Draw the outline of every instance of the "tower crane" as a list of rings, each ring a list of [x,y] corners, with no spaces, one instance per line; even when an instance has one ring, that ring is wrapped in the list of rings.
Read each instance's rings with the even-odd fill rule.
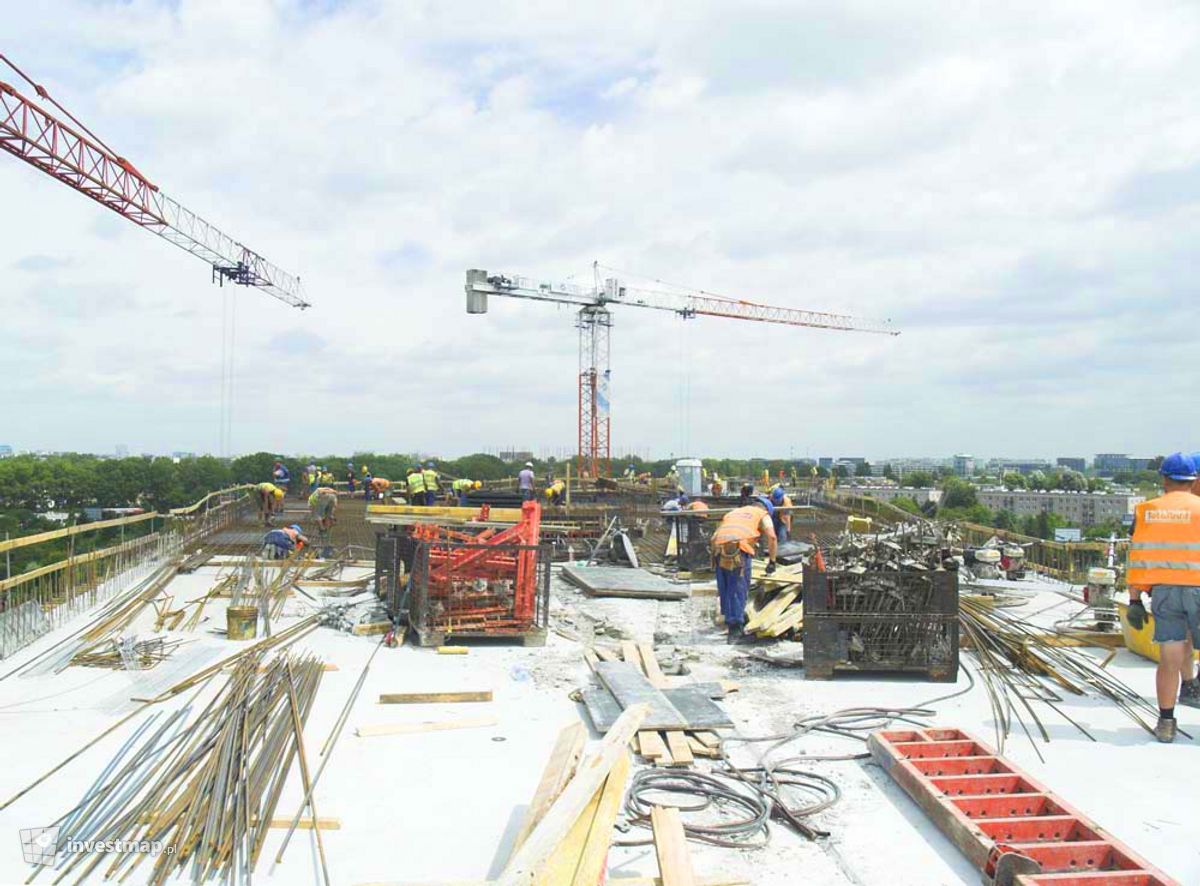
[[[849,316],[762,304],[723,297],[699,290],[671,291],[629,287],[613,276],[600,280],[600,264],[593,263],[594,283],[590,289],[569,283],[539,281],[515,275],[498,274],[479,269],[466,271],[466,309],[469,314],[487,313],[489,296],[500,296],[579,306],[575,322],[579,332],[578,416],[578,469],[581,477],[599,478],[610,475],[610,338],[612,323],[611,304],[671,311],[684,320],[707,316],[840,331],[898,335],[889,323],[864,320]]]
[[[0,79],[0,147],[133,222],[210,264],[214,281],[253,287],[299,309],[307,308],[298,277],[290,275],[165,194],[127,160],[119,156],[3,54],[0,59],[34,90],[42,101],[53,106],[74,125],[69,125]]]

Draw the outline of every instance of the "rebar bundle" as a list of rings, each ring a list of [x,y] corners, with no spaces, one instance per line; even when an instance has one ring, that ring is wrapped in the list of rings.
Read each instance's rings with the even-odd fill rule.
[[[1030,731],[1021,712],[1028,716],[1044,740],[1049,741],[1049,735],[1033,705],[1040,702],[1056,712],[1090,739],[1095,740],[1085,727],[1066,714],[1060,706],[1064,698],[1055,691],[1055,687],[1074,695],[1085,695],[1089,690],[1110,701],[1148,732],[1152,732],[1157,709],[1127,685],[1106,671],[1099,662],[1077,649],[1056,644],[1054,635],[1048,634],[1001,610],[990,607],[975,599],[963,596],[960,601],[960,627],[979,664],[982,681],[988,693],[995,720],[997,745],[1000,752],[1015,720],[1028,736]]]
[[[262,653],[242,657],[222,689],[198,712],[193,711],[196,699],[170,715],[156,715],[141,726],[78,804],[59,818],[59,841],[118,841],[123,845],[158,847],[158,855],[131,853],[67,853],[58,860],[55,884],[73,875],[77,884],[104,866],[98,877],[123,879],[144,862],[153,865],[146,882],[157,886],[185,871],[194,884],[214,879],[247,882],[259,859],[278,801],[294,760],[298,757],[310,813],[314,817],[302,731],[323,673],[323,664],[312,655],[279,655],[262,668]],[[316,834],[324,865],[319,829]]]

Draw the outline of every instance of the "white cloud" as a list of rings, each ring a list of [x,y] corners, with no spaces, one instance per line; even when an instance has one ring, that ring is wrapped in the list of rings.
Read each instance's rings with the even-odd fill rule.
[[[617,309],[613,341],[614,444],[659,452],[826,454],[972,451],[1050,455],[1195,448],[1176,391],[1197,381],[1184,344],[1194,302],[1191,252],[1200,227],[1199,14],[1191,4],[1010,4],[1002,8],[859,3],[670,4],[465,4],[245,2],[61,2],[13,16],[6,51],[168,193],[304,279],[314,309],[301,315],[262,295],[238,291],[236,448],[466,451],[505,444],[568,447],[574,440],[576,347],[570,310],[497,298],[485,318],[463,313],[462,274],[468,267],[590,282],[590,260],[761,302],[895,318],[904,335],[892,340]],[[198,262],[11,158],[0,163],[1,223],[7,376],[0,441],[22,446],[202,450],[216,445],[222,297]]]

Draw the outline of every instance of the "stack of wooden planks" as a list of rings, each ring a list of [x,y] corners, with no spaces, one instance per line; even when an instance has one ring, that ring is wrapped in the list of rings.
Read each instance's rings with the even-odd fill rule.
[[[802,582],[802,565],[782,567],[769,576],[765,571],[765,563],[756,560],[752,569],[752,580],[761,587],[747,602],[744,633],[761,638],[778,638],[791,634],[800,635],[803,625]]]
[[[617,649],[599,646],[585,652],[585,659],[607,689],[613,692],[618,702],[622,701],[627,685],[614,681],[622,672],[604,666],[617,661],[632,665],[654,692],[646,696],[652,708],[637,735],[636,748],[642,757],[657,766],[691,766],[697,757],[719,758],[721,754],[721,740],[715,729],[690,728],[689,714],[693,713],[691,708],[682,704],[678,691],[697,690],[705,701],[710,693],[720,696],[738,687],[730,681],[722,681],[718,684],[694,684],[676,687],[661,670],[651,644],[627,640]]]

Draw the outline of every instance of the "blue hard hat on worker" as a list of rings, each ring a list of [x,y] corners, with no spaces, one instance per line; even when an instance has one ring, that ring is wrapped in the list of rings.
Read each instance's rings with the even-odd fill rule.
[[[772,490],[770,496],[772,502],[776,505],[782,505],[786,495],[786,493],[782,485],[777,485]]]
[[[770,498],[765,495],[758,495],[754,497],[754,501],[762,505],[767,511],[769,515],[774,516],[775,511],[775,507]]]
[[[1193,456],[1187,455],[1181,452],[1176,452],[1165,457],[1159,469],[1160,474],[1172,480],[1183,482],[1196,480],[1197,472],[1196,462]]]
[[[298,524],[292,524],[288,528],[298,533],[302,532],[301,526]]]

